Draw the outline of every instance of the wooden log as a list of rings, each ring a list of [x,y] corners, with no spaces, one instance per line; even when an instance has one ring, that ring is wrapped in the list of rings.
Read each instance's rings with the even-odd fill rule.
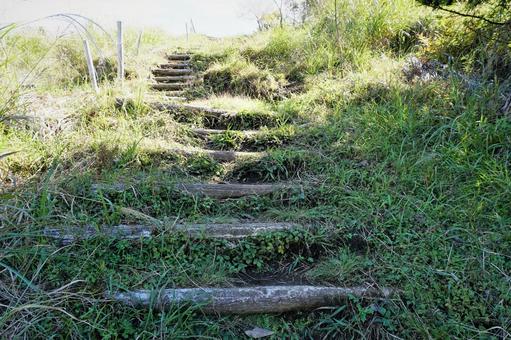
[[[168,98],[174,98],[179,97],[183,98],[185,95],[186,94],[185,91],[180,91],[177,90],[173,91],[167,91],[165,92],[165,96]]]
[[[164,64],[162,64],[158,65],[158,68],[163,69],[182,68],[190,68],[188,67],[192,64],[190,62],[186,61],[182,62],[171,62]],[[183,66],[189,66],[187,67],[181,67]]]
[[[243,130],[241,131],[235,130],[213,129],[195,128],[191,131],[195,134],[203,138],[208,138],[212,136],[217,135],[224,134],[230,132],[239,133],[243,135],[245,137],[250,137],[255,135],[259,132],[255,130]]]
[[[355,287],[329,287],[307,286],[256,286],[258,287],[230,288],[195,288],[167,289],[159,291],[140,290],[129,292],[111,294],[107,293],[106,296],[121,303],[134,307],[140,307],[153,308],[157,310],[164,310],[177,305],[190,305],[200,307],[205,313],[234,314],[278,313],[311,310],[324,307],[342,306],[351,295],[360,298],[376,298],[385,299],[390,297],[396,292],[389,288],[379,288],[367,286]]]
[[[190,67],[190,63],[170,63],[168,64],[164,64],[158,66],[162,69],[189,69]]]
[[[303,230],[303,227],[292,223],[240,223],[238,224],[202,224],[176,225],[174,229],[187,233],[190,237],[195,238],[199,237],[221,239],[233,240],[256,236],[267,233],[280,232],[294,230]]]
[[[193,70],[189,69],[153,69],[152,72],[155,76],[174,76],[185,75],[189,75],[193,74]]]
[[[169,113],[178,116],[184,117],[193,115],[196,116],[202,116],[205,120],[204,124],[208,126],[212,126],[215,128],[229,126],[231,122],[237,118],[241,114],[237,112],[226,110],[186,104],[175,104],[153,102],[147,104],[155,110]],[[269,122],[272,121],[277,121],[276,115],[275,118],[269,117],[264,118]]]
[[[215,117],[219,119],[223,117],[235,116],[237,114],[236,112],[199,106],[167,103],[161,103],[156,102],[148,104],[150,107],[156,110],[173,114],[181,114],[185,113],[198,115],[202,115],[211,117]]]
[[[163,76],[161,77],[156,77],[152,78],[157,82],[162,83],[169,83],[182,82],[189,83],[196,79],[195,77],[191,76]]]
[[[191,59],[191,55],[189,54],[169,54],[171,55],[167,55],[166,58],[171,61],[186,61]]]
[[[120,225],[118,226],[101,228],[101,231],[92,226],[78,227],[44,228],[43,235],[46,237],[58,240],[64,245],[68,245],[79,241],[92,239],[99,237],[104,237],[122,240],[137,240],[151,237],[156,227],[139,225]]]
[[[186,83],[160,83],[156,84],[152,84],[151,87],[152,89],[157,90],[161,90],[165,91],[170,90],[182,90],[190,86],[190,84]]]
[[[196,195],[209,197],[217,199],[232,199],[250,196],[262,196],[271,194],[283,190],[290,189],[290,187],[282,184],[260,184],[256,185],[236,184],[177,184],[176,188],[184,193],[191,195]]]
[[[263,152],[244,152],[226,151],[222,151],[202,149],[195,149],[189,150],[178,148],[168,149],[168,152],[173,153],[179,154],[185,157],[192,157],[198,155],[204,155],[211,158],[216,161],[221,163],[225,163],[232,162],[239,160],[255,159],[264,157],[267,154]]]
[[[72,244],[80,241],[93,239],[99,237],[103,237],[118,240],[139,240],[153,237],[159,231],[167,233],[183,233],[192,238],[223,239],[230,240],[237,240],[250,237],[255,237],[261,234],[294,230],[305,230],[305,228],[299,225],[291,223],[274,223],[240,222],[242,223],[220,224],[211,223],[199,224],[179,224],[169,227],[160,227],[156,225],[122,225],[111,227],[105,227],[98,229],[90,226],[82,227],[72,227],[48,228],[44,229],[43,234],[46,237],[58,240],[61,244],[66,245]]]
[[[180,96],[175,95],[173,96],[168,96],[167,94],[166,99],[173,101],[175,101],[182,102],[187,100],[187,98]]]

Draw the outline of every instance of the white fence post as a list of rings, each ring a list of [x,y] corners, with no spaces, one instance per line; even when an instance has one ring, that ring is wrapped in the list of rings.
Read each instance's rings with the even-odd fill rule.
[[[139,33],[137,41],[136,54],[137,57],[139,55],[140,45],[141,47],[141,42],[143,34],[143,30],[142,29]]]
[[[90,49],[89,44],[87,40],[83,40],[84,47],[87,64],[92,87],[95,92],[99,94],[99,88],[98,86],[96,73],[93,62],[92,55]]]
[[[121,82],[124,78],[124,59],[123,38],[123,31],[122,22],[118,20],[117,24],[117,28],[118,34],[117,39],[118,61],[118,77]]]

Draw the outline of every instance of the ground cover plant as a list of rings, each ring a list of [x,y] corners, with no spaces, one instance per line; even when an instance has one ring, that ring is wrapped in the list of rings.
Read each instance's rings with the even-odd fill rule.
[[[239,338],[254,325],[274,331],[274,338],[509,338],[511,325],[511,114],[509,110],[509,81],[501,68],[486,62],[481,70],[473,60],[485,51],[471,33],[441,45],[454,34],[448,24],[465,27],[470,19],[430,10],[413,1],[378,2],[359,0],[313,2],[304,25],[276,27],[249,37],[212,40],[198,35],[189,41],[146,31],[139,54],[135,55],[136,31],[127,34],[127,70],[131,77],[122,86],[105,73],[99,96],[90,91],[78,39],[71,37],[55,40],[44,34],[7,28],[0,29],[0,185],[0,333],[7,338],[127,338],[188,337]],[[309,312],[248,316],[205,315],[198,306],[176,306],[164,312],[121,305],[104,294],[108,291],[173,287],[231,287],[260,282],[260,277],[303,283],[346,286],[368,283],[399,288],[399,294],[391,299],[368,301],[352,297],[342,306]],[[198,115],[186,120],[155,109],[146,103],[163,99],[147,89],[148,66],[161,62],[166,51],[194,50],[193,66],[205,76],[189,104],[242,113],[222,125],[226,131],[206,141],[193,134],[193,128],[216,128]],[[255,220],[295,222],[310,227],[306,230],[263,235],[240,241],[192,239],[181,233],[168,233],[165,228],[181,222],[199,223],[251,221]],[[48,225],[103,228],[123,223],[149,223],[159,226],[154,238],[132,242],[100,238],[64,245],[42,234]],[[199,180],[294,184],[292,190],[226,201],[184,195],[175,185]],[[225,164],[204,154],[175,154],[174,146],[264,152],[260,157]],[[100,31],[92,32],[106,60],[114,61],[114,48]],[[130,97],[130,103],[118,106],[118,97]],[[453,50],[450,66],[441,56]],[[258,130],[253,134],[240,134],[239,130]],[[491,48],[484,61],[499,51]]]

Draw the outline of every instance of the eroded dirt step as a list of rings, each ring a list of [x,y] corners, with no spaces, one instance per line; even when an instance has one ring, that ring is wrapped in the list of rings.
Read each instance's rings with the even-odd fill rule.
[[[139,290],[130,292],[106,293],[107,297],[133,307],[140,307],[153,308],[157,310],[164,310],[177,305],[191,305],[200,306],[203,311],[208,313],[235,314],[278,313],[311,310],[318,308],[344,305],[349,298],[354,296],[363,299],[387,299],[396,293],[395,289],[372,286],[348,287],[304,286],[257,286],[255,287],[227,288],[189,288],[157,290],[159,291]]]
[[[202,183],[188,184],[182,183],[184,184],[177,184],[175,188],[186,194],[193,195],[204,196],[217,199],[233,199],[251,196],[261,196],[268,195],[273,193],[292,189],[294,187],[284,184],[218,184]]]
[[[171,61],[186,61],[191,59],[191,54],[187,54],[183,53],[184,54],[178,53],[174,53],[176,54],[170,54],[166,55],[166,58]]]
[[[186,69],[154,69],[151,71],[153,75],[158,76],[176,76],[189,75],[194,74],[194,71],[188,68],[184,68]]]
[[[157,90],[161,90],[166,91],[171,90],[182,90],[191,86],[190,85],[189,83],[159,83],[157,84],[151,84],[152,89]]]
[[[192,238],[203,238],[216,239],[237,240],[251,237],[255,237],[262,234],[295,230],[304,230],[308,229],[298,224],[290,223],[268,222],[242,222],[238,223],[225,223],[221,224],[215,223],[193,224],[176,224],[170,227],[162,227],[158,225],[120,225],[112,227],[104,227],[100,229],[91,226],[81,227],[49,227],[44,229],[43,236],[57,240],[63,245],[67,245],[82,241],[100,237],[109,238],[117,240],[138,240],[151,238],[159,234],[182,232]]]
[[[196,77],[192,76],[163,76],[159,77],[153,77],[153,78],[156,82],[163,83],[188,83],[192,82],[197,79]]]
[[[263,158],[267,154],[263,152],[248,152],[226,151],[217,150],[199,149],[185,149],[176,147],[170,149],[166,151],[177,154],[181,155],[185,157],[192,157],[198,155],[203,155],[207,156],[216,161],[221,163],[225,163],[232,162],[240,160],[246,160]]]

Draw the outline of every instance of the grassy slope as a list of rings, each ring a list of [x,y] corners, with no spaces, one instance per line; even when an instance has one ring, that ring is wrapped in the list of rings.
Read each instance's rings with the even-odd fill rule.
[[[6,334],[45,338],[56,333],[69,336],[135,337],[202,335],[237,337],[252,324],[271,329],[280,336],[294,334],[299,338],[318,335],[428,337],[485,337],[510,327],[510,222],[511,183],[509,167],[511,125],[506,117],[497,115],[499,86],[487,83],[470,89],[454,76],[425,82],[406,82],[401,73],[408,44],[401,31],[427,21],[419,11],[402,11],[411,4],[405,1],[383,6],[356,2],[342,11],[340,48],[333,46],[331,20],[322,14],[307,28],[271,32],[229,43],[197,41],[201,51],[195,66],[206,71],[206,86],[195,95],[228,90],[235,98],[219,94],[211,99],[198,99],[198,103],[246,112],[245,128],[265,117],[276,117],[264,136],[248,141],[231,134],[218,139],[216,144],[256,149],[270,142],[275,148],[261,162],[225,167],[203,157],[185,159],[166,153],[161,144],[172,143],[202,146],[180,123],[139,104],[144,95],[148,63],[159,61],[159,52],[175,47],[151,35],[141,56],[129,58],[129,68],[140,77],[127,82],[123,88],[106,83],[98,100],[78,80],[73,83],[51,81],[48,71],[36,80],[40,95],[50,94],[69,116],[69,128],[56,132],[52,122],[49,129],[6,122],[0,145],[23,152],[0,162],[3,183],[0,238],[0,330]],[[103,301],[104,289],[235,285],[245,273],[278,273],[282,277],[304,276],[311,283],[348,285],[369,282],[402,288],[401,298],[381,304],[353,299],[339,309],[279,316],[221,317],[204,316],[196,309],[184,307],[161,313],[132,309]],[[138,243],[97,240],[63,248],[40,237],[40,230],[46,225],[112,225],[122,222],[143,222],[143,218],[126,207],[170,224],[177,219],[188,221],[229,221],[250,218],[298,221],[321,229],[318,234],[281,234],[244,241],[233,248],[219,241],[191,241],[176,234]],[[303,190],[286,197],[256,198],[224,203],[181,196],[171,188],[173,182],[195,178],[210,179],[293,180],[303,184]],[[11,50],[18,56],[27,56],[29,66],[50,47],[40,39],[16,37],[26,51]],[[137,105],[120,110],[113,108],[116,95],[134,95]],[[281,98],[283,84],[304,82],[305,92]],[[130,191],[91,190],[92,184],[128,183]],[[40,110],[49,99],[32,97],[30,103],[9,111]],[[79,51],[79,42],[62,42],[72,51]],[[47,63],[55,70],[63,70],[71,64]],[[17,60],[6,67],[20,68]]]

